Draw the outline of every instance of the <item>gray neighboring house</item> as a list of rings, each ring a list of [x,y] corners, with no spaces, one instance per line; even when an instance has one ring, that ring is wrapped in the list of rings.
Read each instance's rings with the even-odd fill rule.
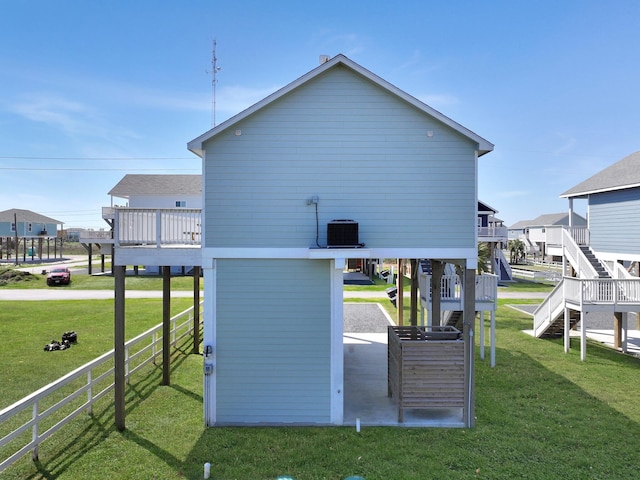
[[[561,261],[561,257],[548,251],[548,246],[551,241],[547,236],[547,232],[551,227],[566,226],[574,225],[572,226],[586,227],[587,223],[587,219],[573,212],[571,221],[568,212],[559,212],[561,213],[545,214],[541,215],[532,220],[520,221],[508,228],[508,240],[521,240],[525,246],[525,253],[547,261]]]
[[[560,197],[569,199],[569,209],[573,210],[573,201],[586,199],[588,207],[589,246],[599,258],[611,262],[623,261],[636,263],[640,261],[640,150],[624,158],[563,193]]]
[[[615,347],[625,351],[629,327],[639,328],[636,312],[640,312],[640,217],[640,152],[635,152],[564,192],[561,197],[569,200],[569,218],[573,219],[574,201],[587,200],[587,227],[580,226],[573,223],[546,231],[555,238],[551,250],[562,257],[564,278],[534,314],[534,332],[536,336],[550,336],[564,334],[566,352],[569,348],[569,330],[578,324],[589,326],[589,314],[595,314],[609,316],[613,330]],[[585,357],[587,328],[581,328],[581,347],[583,361]]]
[[[9,253],[12,244],[15,256],[15,246],[13,246],[16,236],[19,240],[19,256],[27,257],[50,257],[49,248],[45,253],[45,239],[48,246],[53,239],[54,243],[54,249],[56,249],[56,240],[58,236],[58,231],[62,229],[63,222],[29,210],[19,209],[11,209],[0,212],[0,258],[2,258],[3,250],[6,257]]]
[[[344,411],[343,270],[349,259],[405,258],[454,263],[461,268],[468,306],[464,308],[465,376],[464,426],[473,426],[473,331],[478,232],[477,192],[478,158],[494,149],[491,143],[342,55],[337,55],[273,94],[188,143],[188,148],[202,158],[204,187],[202,265],[205,281],[204,340],[205,358],[204,408],[206,425],[244,425],[289,424],[342,425]]]

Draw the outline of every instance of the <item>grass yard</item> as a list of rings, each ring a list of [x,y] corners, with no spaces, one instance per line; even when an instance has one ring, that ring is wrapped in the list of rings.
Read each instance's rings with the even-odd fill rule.
[[[0,336],[4,341],[0,353],[0,386],[0,409],[4,408],[18,400],[86,363],[113,349],[114,321],[113,300],[66,301],[62,300],[46,302],[34,301],[24,302],[4,301],[0,310]],[[162,299],[126,299],[126,338],[130,339],[156,325],[162,321]],[[59,342],[62,334],[67,331],[77,331],[79,343],[67,350],[50,352],[44,351],[44,345],[55,339]],[[190,308],[194,300],[189,298],[171,298],[171,316]]]
[[[640,404],[637,400],[637,387],[640,383],[640,360],[589,342],[586,362],[581,362],[577,340],[568,355],[563,353],[562,341],[534,339],[520,331],[531,326],[531,318],[507,306],[517,300],[501,300],[497,318],[496,368],[476,358],[476,428],[468,429],[362,428],[360,434],[350,427],[310,428],[203,428],[202,357],[191,354],[188,344],[173,354],[172,386],[160,387],[161,367],[149,367],[148,375],[135,376],[127,390],[127,430],[121,433],[113,428],[113,408],[109,399],[101,403],[92,416],[81,417],[40,447],[40,460],[34,464],[28,455],[0,475],[1,479],[169,479],[202,479],[203,464],[211,461],[212,479],[273,479],[286,473],[297,479],[342,479],[352,474],[370,479],[636,479],[640,455]],[[1,364],[22,363],[22,376],[38,376],[76,348],[63,352],[37,352],[50,336],[72,327],[80,332],[78,352],[98,334],[61,322],[42,333],[43,328],[23,329],[20,321],[13,319],[10,328],[2,331],[7,344]],[[108,337],[111,319],[106,313],[90,319],[92,324],[103,321],[106,325],[100,336]],[[140,306],[140,329],[157,322],[157,318],[144,320],[145,303]],[[86,306],[73,315],[82,319],[89,313]],[[41,320],[43,326],[56,317],[50,315]],[[9,317],[0,312],[0,326]],[[30,343],[27,337],[42,334]],[[40,306],[48,311],[51,302]],[[0,396],[5,397],[4,380]],[[133,315],[134,304],[126,310]],[[11,316],[22,315],[16,309]]]
[[[47,289],[95,290],[114,290],[114,277],[109,275],[93,275],[72,273],[70,285],[53,286],[49,287],[46,283],[46,275],[36,274],[15,274],[8,278],[8,273],[13,271],[13,267],[0,266],[0,289],[32,289],[36,288]],[[141,275],[142,276],[126,275],[126,289],[131,290],[162,290],[163,280],[161,276]],[[193,290],[194,280],[192,276],[172,276],[171,285],[172,290]],[[204,279],[200,278],[200,288],[204,288]]]

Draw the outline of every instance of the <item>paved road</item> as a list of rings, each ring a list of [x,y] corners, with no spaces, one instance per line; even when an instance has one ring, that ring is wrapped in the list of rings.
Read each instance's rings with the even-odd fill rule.
[[[70,290],[63,287],[53,287],[49,289],[28,289],[24,290],[14,289],[0,289],[0,301],[4,300],[9,301],[31,301],[54,300],[75,300],[98,299],[114,299],[114,290]],[[126,290],[126,298],[162,298],[162,291],[152,291]],[[172,291],[171,296],[175,298],[182,297],[193,297],[193,291]],[[204,298],[203,293],[200,298]]]
[[[101,299],[114,299],[114,294],[113,290],[74,290],[63,287],[53,287],[46,289],[6,289],[0,288],[0,300],[13,301],[70,300]],[[515,298],[542,299],[546,298],[546,294],[539,292],[499,292],[499,298]],[[355,291],[344,291],[344,298],[369,298],[373,299],[380,298],[388,298],[384,291],[379,292]],[[126,298],[162,298],[162,291],[150,291],[126,290]],[[192,291],[172,291],[171,296],[176,298],[181,297],[185,298],[194,296]],[[201,298],[205,297],[201,292]],[[410,294],[406,292],[406,297]]]

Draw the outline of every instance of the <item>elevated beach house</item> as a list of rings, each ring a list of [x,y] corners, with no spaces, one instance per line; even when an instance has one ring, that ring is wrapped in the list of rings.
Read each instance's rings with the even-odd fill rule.
[[[199,262],[199,251],[201,230],[202,189],[201,174],[127,174],[109,191],[110,205],[102,208],[102,218],[110,228],[106,230],[83,230],[80,234],[80,241],[86,248],[90,259],[96,246],[99,254],[117,256],[119,250],[138,273],[138,266],[144,266],[146,273],[158,274],[160,266],[170,266],[174,273],[181,273]],[[166,258],[170,251],[172,259]]]
[[[62,242],[58,240],[58,231],[62,229],[63,222],[29,210],[21,209],[10,209],[0,212],[0,260],[9,258],[27,260],[55,258],[62,255]]]
[[[564,278],[534,314],[534,331],[536,336],[565,335],[565,350],[569,350],[569,330],[579,322],[588,326],[588,314],[610,314],[614,333],[614,346],[626,351],[626,335],[629,324],[638,329],[637,313],[640,309],[640,181],[640,152],[636,152],[622,159],[566,191],[560,196],[569,200],[569,218],[573,220],[574,201],[587,201],[587,226],[576,225],[558,226],[552,229],[547,228],[547,253],[562,257]],[[581,347],[583,360],[586,354],[586,328],[581,328]]]
[[[203,160],[202,266],[204,273],[204,404],[206,425],[258,425],[271,424],[340,425],[344,423],[343,270],[349,259],[429,259],[432,265],[448,263],[457,265],[464,306],[455,306],[463,311],[464,370],[463,425],[473,425],[473,343],[478,235],[477,196],[478,158],[494,149],[488,141],[342,55],[337,55],[244,111],[189,142],[188,148]],[[436,267],[431,285],[438,292],[444,269]],[[432,305],[438,319],[440,304]]]

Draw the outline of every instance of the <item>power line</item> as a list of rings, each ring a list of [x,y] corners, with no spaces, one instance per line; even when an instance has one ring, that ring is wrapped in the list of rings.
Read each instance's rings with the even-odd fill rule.
[[[128,168],[124,167],[118,168],[54,168],[50,167],[46,168],[28,167],[0,167],[0,170],[13,171],[88,171],[92,171],[96,172],[101,171],[128,171],[126,172],[138,171],[200,171],[199,169],[171,168]]]
[[[202,160],[199,158],[194,156],[190,157],[61,157],[39,156],[24,156],[0,155],[0,159],[31,160],[58,160],[81,161],[85,161],[89,160],[94,161],[131,161],[164,160]]]

